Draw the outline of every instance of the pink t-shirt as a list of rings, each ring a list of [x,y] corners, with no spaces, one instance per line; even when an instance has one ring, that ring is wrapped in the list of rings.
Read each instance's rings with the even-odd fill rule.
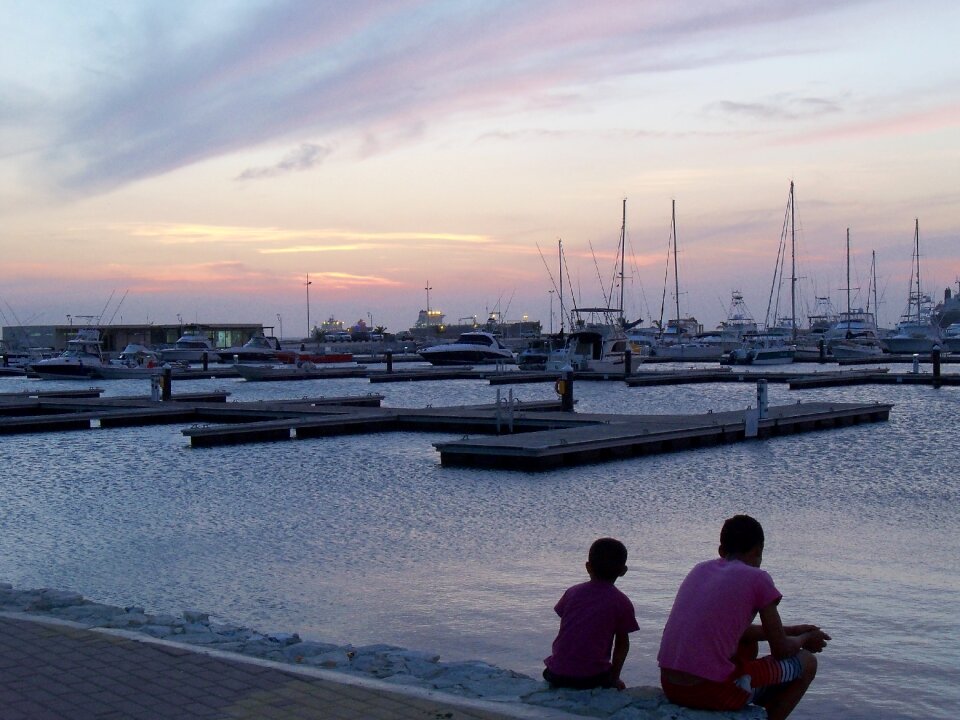
[[[696,565],[681,584],[663,633],[658,658],[659,667],[685,672],[710,680],[719,682],[727,680],[736,667],[731,659],[735,655],[740,639],[760,609],[780,600],[782,596],[767,572],[738,561],[719,558]]]
[[[568,589],[554,608],[561,619],[560,629],[552,647],[552,654],[544,660],[547,668],[557,675],[579,678],[591,677],[608,671],[612,668],[611,657],[614,638],[617,633],[630,633],[639,629],[633,605],[629,598],[611,583],[597,580],[591,580]]]

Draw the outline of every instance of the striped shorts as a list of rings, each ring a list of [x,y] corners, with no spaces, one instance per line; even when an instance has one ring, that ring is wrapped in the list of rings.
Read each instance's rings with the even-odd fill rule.
[[[668,699],[675,704],[692,708],[710,710],[738,710],[753,702],[762,703],[765,696],[777,686],[798,679],[802,672],[802,664],[798,656],[780,660],[768,656],[761,658],[741,661],[729,680],[718,682],[706,680],[692,685],[683,685],[672,683],[661,674],[661,685]]]

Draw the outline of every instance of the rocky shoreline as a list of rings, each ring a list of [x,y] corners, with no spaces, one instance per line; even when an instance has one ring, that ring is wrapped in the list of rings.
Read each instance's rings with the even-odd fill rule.
[[[735,713],[706,713],[688,710],[668,703],[659,688],[637,687],[624,692],[612,690],[573,691],[552,689],[543,681],[479,661],[441,662],[438,655],[382,644],[360,646],[340,645],[301,639],[296,632],[262,632],[236,625],[211,623],[207,613],[186,609],[180,614],[152,614],[137,606],[117,607],[88,600],[78,593],[47,588],[20,590],[7,583],[0,583],[0,611],[27,613],[75,622],[89,628],[108,628],[139,632],[155,638],[211,648],[284,663],[326,669],[379,680],[394,684],[434,690],[458,696],[508,703],[520,703],[577,714],[614,720],[690,720],[697,718],[760,720],[767,716],[760,707]]]

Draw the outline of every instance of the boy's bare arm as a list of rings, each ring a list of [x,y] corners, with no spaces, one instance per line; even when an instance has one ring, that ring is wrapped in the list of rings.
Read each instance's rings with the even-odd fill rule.
[[[772,654],[778,659],[795,656],[802,648],[812,652],[819,652],[825,648],[830,636],[814,625],[801,625],[784,627],[778,611],[776,601],[760,610],[761,626],[751,626],[744,635],[744,639],[763,640],[769,643]]]
[[[619,678],[629,650],[629,637],[627,633],[618,633],[615,634],[611,663],[612,661],[611,676],[616,682],[619,690],[625,689],[625,685]]]

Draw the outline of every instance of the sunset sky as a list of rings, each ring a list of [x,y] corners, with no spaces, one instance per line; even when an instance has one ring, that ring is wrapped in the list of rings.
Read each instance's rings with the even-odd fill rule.
[[[612,280],[624,196],[627,200],[627,317],[660,317],[672,199],[676,201],[682,312],[712,327],[724,318],[732,289],[741,289],[756,318],[765,315],[791,179],[796,183],[797,256],[802,300],[812,308],[815,295],[830,295],[838,309],[845,305],[844,242],[850,227],[853,281],[864,304],[872,251],[876,251],[882,323],[892,326],[906,304],[915,218],[919,218],[923,288],[938,297],[960,277],[960,5],[952,0],[663,1],[419,0],[197,1],[0,0],[0,325],[65,323],[67,315],[114,315],[113,322],[261,322],[296,338],[307,330],[305,279],[310,274],[310,320],[371,321],[395,331],[410,327],[428,300],[451,321],[499,309],[506,320],[540,319],[547,328],[560,237],[578,304],[601,305]]]

